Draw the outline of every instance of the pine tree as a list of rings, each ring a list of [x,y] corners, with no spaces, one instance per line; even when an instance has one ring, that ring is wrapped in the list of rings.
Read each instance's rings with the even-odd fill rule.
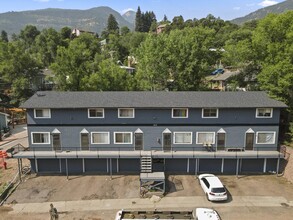
[[[113,14],[110,14],[108,18],[107,29],[108,33],[118,34],[119,33],[119,29],[118,22],[117,23],[116,19]]]
[[[136,13],[135,24],[135,31],[139,32],[143,32],[143,16],[141,12],[140,8],[139,6]]]
[[[0,40],[4,42],[8,42],[8,35],[6,31],[2,30],[1,35],[1,36]]]

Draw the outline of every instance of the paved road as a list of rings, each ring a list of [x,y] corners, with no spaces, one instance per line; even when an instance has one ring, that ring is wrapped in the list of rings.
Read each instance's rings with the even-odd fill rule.
[[[138,198],[128,199],[112,199],[90,200],[68,201],[64,201],[54,202],[54,206],[61,212],[88,211],[103,211],[117,209],[145,209],[154,210],[152,209],[163,210],[171,209],[191,210],[197,207],[211,207],[217,209],[217,207],[289,207],[293,207],[293,201],[287,201],[284,197],[274,196],[237,196],[233,197],[233,200],[225,203],[216,203],[208,202],[204,196],[197,196],[193,197],[176,197],[176,199],[171,197],[165,197],[156,202],[152,199],[142,199]],[[9,214],[39,213],[47,213],[50,202],[43,203],[28,203],[4,205],[13,209]]]
[[[12,129],[12,135],[11,135],[3,140],[4,141],[0,141],[0,149],[2,150],[6,150],[18,144],[20,144],[25,147],[28,147],[27,130],[27,129],[26,125],[18,125],[14,128],[16,129]]]

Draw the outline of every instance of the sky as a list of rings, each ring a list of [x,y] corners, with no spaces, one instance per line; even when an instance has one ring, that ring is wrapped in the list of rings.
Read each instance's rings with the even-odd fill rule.
[[[0,13],[12,11],[21,11],[51,8],[76,9],[88,9],[101,6],[107,6],[122,14],[128,10],[132,10],[136,11],[139,5],[142,12],[153,11],[159,21],[163,19],[165,14],[170,21],[175,16],[183,15],[184,20],[196,18],[198,19],[206,17],[209,14],[219,17],[225,20],[229,20],[247,15],[248,14],[261,8],[282,2],[285,0],[0,0]]]

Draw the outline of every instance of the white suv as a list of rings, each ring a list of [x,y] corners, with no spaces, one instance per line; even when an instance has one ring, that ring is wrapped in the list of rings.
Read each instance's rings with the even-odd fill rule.
[[[199,178],[199,182],[202,188],[205,193],[208,200],[211,201],[223,201],[227,200],[227,192],[225,188],[219,179],[219,178],[212,174],[202,174],[197,178]]]

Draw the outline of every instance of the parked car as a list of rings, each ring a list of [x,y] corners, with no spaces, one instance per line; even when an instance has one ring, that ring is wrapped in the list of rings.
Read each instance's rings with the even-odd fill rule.
[[[224,73],[224,69],[217,69],[210,74],[212,75],[223,74]]]
[[[212,174],[202,174],[197,178],[199,178],[199,182],[206,196],[209,201],[223,201],[227,200],[227,192],[225,188],[221,182],[219,178]]]
[[[196,208],[196,220],[204,220],[208,219],[209,220],[221,220],[220,216],[219,215],[215,210],[207,208]]]

